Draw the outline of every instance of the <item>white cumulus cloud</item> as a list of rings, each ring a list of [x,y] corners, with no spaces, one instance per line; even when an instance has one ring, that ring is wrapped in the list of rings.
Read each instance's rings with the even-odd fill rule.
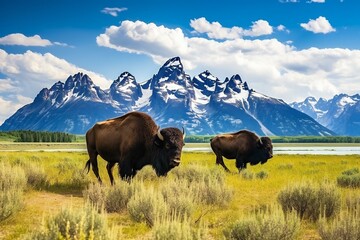
[[[107,7],[102,10],[100,11],[103,13],[108,14],[114,17],[117,17],[119,13],[127,10],[127,8],[118,8],[116,7],[114,8]]]
[[[281,98],[288,102],[302,99],[308,96],[329,97],[341,92],[350,94],[354,93],[360,78],[358,71],[360,67],[360,51],[337,48],[322,49],[313,48],[298,50],[289,43],[283,43],[275,39],[267,39],[263,40],[257,39],[248,40],[240,38],[221,40],[211,39],[195,36],[186,36],[180,28],[170,28],[140,21],[124,21],[118,26],[111,26],[102,34],[97,37],[98,45],[111,48],[120,51],[149,55],[157,64],[162,64],[171,57],[180,56],[187,72],[193,76],[207,69],[221,79],[239,73],[251,88],[273,97]],[[214,33],[214,25],[202,20],[202,22],[197,22],[197,28],[202,24],[201,29]]]
[[[321,33],[325,34],[336,31],[336,29],[332,27],[328,20],[325,17],[321,16],[314,20],[312,19],[310,19],[308,23],[301,23],[300,26],[307,30],[316,33]]]
[[[230,28],[223,27],[219,22],[209,22],[206,18],[203,17],[196,19],[190,21],[190,25],[196,32],[201,33],[206,33],[209,38],[216,39],[234,39],[241,38],[244,36],[252,36],[252,37],[272,34],[273,29],[268,22],[264,20],[260,20],[253,22],[252,26],[247,30],[237,26]]]
[[[42,38],[38,35],[30,36],[28,37],[21,33],[14,33],[0,38],[0,45],[12,45],[31,46],[36,46],[45,47],[53,45],[58,45],[67,46],[66,44],[57,42],[52,43],[50,40],[44,39]]]

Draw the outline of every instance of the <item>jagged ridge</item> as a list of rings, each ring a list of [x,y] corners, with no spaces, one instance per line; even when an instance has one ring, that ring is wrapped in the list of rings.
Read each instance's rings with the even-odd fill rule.
[[[242,80],[238,74],[221,81],[207,70],[192,78],[184,72],[183,66],[178,56],[167,61],[152,78],[140,84],[136,80],[134,76],[127,72],[122,73],[112,84],[109,89],[103,90],[94,84],[90,77],[85,74],[79,73],[69,77],[64,83],[57,82],[49,89],[45,88],[35,97],[34,102],[21,108],[12,116],[4,122],[0,129],[5,130],[26,129],[56,131],[64,131],[78,134],[82,134],[96,122],[136,110],[149,113],[161,127],[174,126],[179,128],[184,127],[188,134],[213,134],[236,131],[240,129],[249,129],[260,135],[332,135],[333,132],[322,126],[308,116],[292,108],[281,100],[269,97],[250,89],[247,83]]]

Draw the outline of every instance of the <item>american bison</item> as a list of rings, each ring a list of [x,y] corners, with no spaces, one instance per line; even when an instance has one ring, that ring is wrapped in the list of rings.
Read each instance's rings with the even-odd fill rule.
[[[111,183],[114,184],[114,180],[112,172],[113,167],[117,162],[119,165],[119,173],[122,179],[126,179],[134,177],[136,172],[146,165],[152,165],[155,171],[158,176],[164,176],[173,168],[180,164],[181,151],[184,145],[184,132],[176,128],[165,128],[160,130],[151,117],[145,113],[137,112],[131,112],[123,116],[96,123],[86,134],[86,141],[89,158],[85,166],[89,172],[91,164],[94,173],[99,181],[101,182],[98,169],[97,156],[99,155],[108,162],[106,166]]]
[[[216,164],[220,164],[226,171],[230,171],[229,170],[224,163],[223,158],[224,157],[228,159],[236,159],[236,166],[239,170],[246,168],[246,164],[249,163],[252,165],[255,165],[259,163],[263,164],[267,162],[268,159],[272,158],[273,154],[273,148],[271,139],[268,137],[263,137],[259,138],[256,134],[246,130],[242,130],[236,133],[222,134],[218,135],[211,140],[211,147],[213,151],[216,155]]]

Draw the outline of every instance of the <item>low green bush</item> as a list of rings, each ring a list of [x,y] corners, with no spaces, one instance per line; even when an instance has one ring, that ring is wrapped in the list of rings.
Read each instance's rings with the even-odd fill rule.
[[[240,174],[242,178],[248,180],[252,180],[254,177],[254,173],[253,173],[249,170],[245,169],[241,171]]]
[[[226,239],[239,240],[276,240],[280,239],[287,240],[296,239],[297,236],[300,230],[300,219],[295,212],[285,213],[282,210],[279,206],[274,206],[266,208],[265,210],[256,211],[244,217],[243,217],[226,227],[223,232]]]
[[[286,212],[296,211],[299,215],[301,219],[308,219],[314,221],[319,219],[320,215],[324,215],[325,217],[330,218],[336,215],[340,211],[341,203],[341,198],[340,193],[336,186],[327,182],[324,182],[320,184],[315,184],[311,182],[300,182],[302,183],[288,185],[285,189],[281,190],[278,196],[278,201],[282,207],[282,209]]]
[[[130,199],[133,194],[133,191],[134,187],[127,182],[125,181],[121,181],[114,186],[110,186],[106,194],[105,208],[107,212],[119,212],[127,208],[127,205]]]
[[[323,240],[336,240],[340,239],[351,240],[356,240],[360,239],[360,203],[356,208],[352,209],[348,209],[342,212],[335,218],[331,221],[328,221],[326,218],[322,218],[319,222],[319,234]]]
[[[102,209],[105,207],[107,191],[108,191],[108,187],[105,186],[98,183],[90,184],[89,184],[87,188],[83,191],[83,195],[85,199],[86,199],[94,206],[100,209]]]
[[[185,180],[174,179],[166,182],[160,186],[160,189],[165,201],[169,207],[170,214],[175,215],[175,214],[181,219],[185,219],[186,217],[190,217],[195,209],[196,205],[198,202],[198,196],[199,192],[195,191],[194,184],[190,184]]]
[[[225,181],[225,172],[221,170],[221,169],[217,167],[213,167],[209,168],[210,167],[203,166],[196,164],[190,164],[188,165],[176,168],[170,172],[174,175],[179,179],[184,179],[191,183],[200,181],[204,180],[206,182],[210,180],[212,181],[216,181],[220,183],[224,183]]]
[[[20,167],[16,166],[12,166],[4,163],[0,163],[0,221],[1,221],[9,217],[15,213],[20,210],[23,205],[23,192],[25,188],[26,184],[26,179],[24,171]]]
[[[352,168],[354,169],[350,169],[343,172],[342,173],[341,175],[337,177],[337,182],[339,186],[343,187],[360,188],[360,172],[358,168]]]
[[[268,177],[268,173],[267,172],[262,170],[262,171],[256,173],[256,178],[260,179],[264,179]]]
[[[127,182],[121,181],[113,186],[102,185],[98,183],[94,184],[89,184],[87,188],[83,192],[84,198],[88,199],[91,204],[100,208],[105,209],[108,213],[115,212],[119,212],[127,208],[127,204],[129,200],[133,193],[132,192],[134,187]]]
[[[43,189],[47,188],[50,184],[49,179],[48,181],[47,175],[44,168],[38,164],[27,164],[24,168],[28,186],[29,186],[35,189]]]
[[[172,240],[196,240],[207,239],[207,229],[202,225],[197,228],[193,228],[189,220],[187,219],[180,219],[175,217],[167,218],[156,221],[152,230],[152,239],[157,240],[171,239]]]
[[[98,212],[98,209],[95,208],[88,204],[87,203],[84,207],[75,209],[73,207],[65,208],[61,209],[59,213],[45,220],[40,228],[27,235],[26,239],[38,240],[57,239],[87,239],[91,240],[100,239],[117,239],[117,235],[114,230],[109,228],[107,224],[106,217],[104,214]]]
[[[153,187],[147,188],[142,184],[138,184],[133,195],[130,199],[127,205],[127,209],[132,219],[137,222],[145,222],[148,226],[152,227],[154,224],[156,218],[160,216],[164,216],[168,215],[169,211],[168,205],[166,203],[163,196],[159,191],[155,191]]]

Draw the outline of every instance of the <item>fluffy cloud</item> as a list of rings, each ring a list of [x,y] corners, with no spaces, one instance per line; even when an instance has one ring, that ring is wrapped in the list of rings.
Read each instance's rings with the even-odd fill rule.
[[[122,12],[127,10],[127,8],[111,8],[107,7],[105,8],[100,12],[107,14],[112,15],[110,16],[117,17],[118,15],[118,13]]]
[[[49,53],[42,54],[30,51],[28,51],[22,54],[9,54],[0,48],[0,73],[6,76],[6,79],[0,79],[0,92],[1,96],[0,103],[1,108],[0,115],[0,123],[1,121],[1,113],[4,117],[9,111],[14,111],[25,102],[27,103],[44,87],[51,87],[55,82],[60,81],[64,82],[70,74],[72,75],[78,72],[83,72],[89,75],[95,83],[103,88],[108,88],[111,82],[106,79],[102,76],[93,72],[80,68],[72,64]],[[6,106],[12,106],[11,108],[7,108]]]
[[[252,36],[252,37],[256,36],[267,35],[272,34],[273,29],[267,21],[263,20],[259,20],[253,23],[253,24],[249,30],[245,30],[242,28],[235,26],[231,28],[227,28],[222,26],[219,22],[215,22],[209,23],[204,17],[196,19],[190,21],[190,25],[196,32],[201,33],[206,33],[209,38],[218,39],[235,39],[240,38],[243,36]]]
[[[322,16],[321,16],[314,20],[312,19],[310,19],[308,23],[301,23],[300,26],[307,30],[316,33],[321,33],[325,34],[336,31],[336,29],[334,29],[326,18]]]
[[[52,43],[52,42],[46,39],[42,39],[39,35],[36,35],[28,37],[20,33],[13,33],[15,34],[10,34],[1,38],[0,39],[0,45],[13,45],[32,46],[37,46],[44,47],[54,45],[66,45],[66,44],[55,42],[57,43]]]
[[[355,93],[356,84],[360,81],[360,77],[357,72],[360,67],[360,51],[344,49],[323,49],[313,48],[301,50],[297,50],[289,44],[282,43],[275,39],[256,40],[248,40],[240,38],[236,38],[219,41],[200,37],[186,36],[180,28],[173,29],[151,23],[125,21],[119,26],[111,26],[102,34],[97,37],[98,45],[115,49],[121,51],[149,55],[156,63],[163,64],[169,57],[180,56],[183,62],[186,71],[193,76],[207,69],[217,76],[222,79],[233,74],[239,73],[252,88],[267,95],[281,98],[288,102],[296,100],[301,100],[309,95],[325,97],[331,97],[338,92]],[[203,29],[205,33],[214,32],[214,23],[209,24],[205,21],[201,20],[196,27]]]

